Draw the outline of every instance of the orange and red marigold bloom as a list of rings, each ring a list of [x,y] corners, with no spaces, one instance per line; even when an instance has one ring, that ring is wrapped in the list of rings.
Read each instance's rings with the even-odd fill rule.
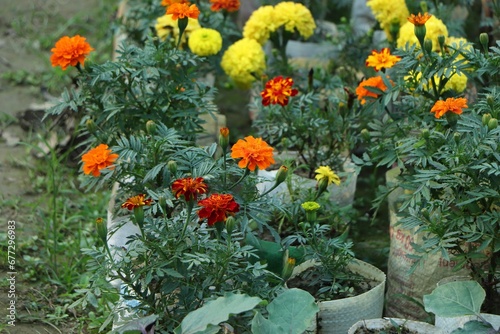
[[[235,159],[242,158],[237,165],[241,168],[247,168],[251,171],[254,171],[257,166],[261,171],[265,169],[275,162],[273,155],[273,148],[260,138],[255,138],[252,136],[248,136],[243,139],[239,139],[231,148],[231,157]]]
[[[448,112],[451,112],[459,115],[463,112],[462,108],[467,108],[467,100],[464,98],[448,98],[445,100],[440,100],[436,101],[434,105],[431,109],[431,112],[435,113],[435,118],[440,118]]]
[[[370,56],[367,57],[366,62],[366,66],[371,67],[378,71],[384,68],[390,68],[402,58],[392,55],[388,48],[383,48],[380,52],[373,50]]]
[[[225,10],[229,12],[233,12],[237,11],[240,7],[240,0],[210,0],[211,4],[212,2],[211,9],[212,11],[216,11]]]
[[[172,185],[172,189],[176,198],[178,198],[183,195],[186,201],[196,200],[198,195],[205,194],[208,190],[208,186],[204,183],[204,179],[201,177],[194,178],[190,177],[179,179],[174,181]]]
[[[211,196],[198,202],[198,205],[203,207],[198,211],[198,215],[200,219],[208,219],[208,225],[211,226],[218,222],[225,222],[228,216],[234,214],[239,211],[239,205],[234,199],[232,195],[228,194],[212,194]]]
[[[87,39],[78,35],[72,37],[64,36],[57,41],[54,48],[51,49],[52,54],[50,58],[51,63],[53,67],[60,66],[64,71],[69,66],[76,66],[79,64],[83,65],[87,55],[94,50],[86,40]]]
[[[167,9],[166,14],[171,14],[173,20],[182,19],[187,18],[198,19],[200,12],[198,8],[194,3],[190,5],[186,3],[172,3]]]
[[[100,145],[90,150],[86,153],[82,155],[83,171],[86,175],[91,174],[95,177],[101,176],[100,170],[104,169],[113,165],[114,161],[118,158],[118,154],[113,154],[106,144],[100,144]]]
[[[125,208],[132,211],[133,209],[137,207],[148,206],[152,204],[154,200],[150,199],[145,199],[146,195],[144,194],[141,194],[134,196],[127,199],[121,206],[121,208]]]
[[[416,26],[422,26],[433,16],[427,12],[422,15],[421,13],[418,13],[418,15],[411,14],[408,20],[410,22]]]
[[[298,94],[298,90],[292,88],[293,83],[293,79],[289,77],[284,79],[281,75],[272,79],[267,82],[264,89],[261,93],[262,99],[262,105],[267,106],[270,104],[279,104],[282,106],[286,106],[289,101],[289,97],[292,97]]]
[[[167,7],[175,3],[181,3],[190,4],[190,1],[188,0],[162,0],[161,5]]]
[[[366,97],[370,97],[377,98],[379,94],[376,93],[366,88],[367,87],[376,88],[384,92],[387,88],[383,81],[382,77],[378,76],[376,76],[364,80],[360,83],[356,89],[356,93],[358,98],[361,102],[361,104],[365,104],[366,102]]]

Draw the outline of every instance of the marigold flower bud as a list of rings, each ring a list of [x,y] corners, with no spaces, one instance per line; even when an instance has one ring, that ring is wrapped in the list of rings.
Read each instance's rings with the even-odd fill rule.
[[[438,42],[441,49],[442,50],[444,49],[445,45],[445,36],[443,35],[439,35],[438,38]]]
[[[288,169],[287,167],[282,165],[279,169],[276,174],[275,182],[275,186],[279,185],[280,184],[285,181],[288,175]]]
[[[89,132],[90,133],[94,134],[96,130],[96,126],[95,123],[93,119],[88,119],[85,124],[86,124],[87,129]]]
[[[498,119],[494,118],[491,118],[488,123],[488,129],[491,130],[496,129],[498,126]]]
[[[431,53],[433,48],[433,45],[432,40],[428,39],[427,38],[424,42],[424,48],[427,53]]]
[[[149,119],[146,123],[146,130],[149,135],[153,135],[155,133],[156,129],[156,125],[154,121],[150,120]]]
[[[369,142],[371,138],[371,137],[370,133],[368,129],[364,128],[363,130],[362,128],[361,134],[362,138],[367,142]]]
[[[282,274],[281,276],[284,281],[288,280],[291,276],[293,272],[296,262],[297,261],[293,258],[289,257],[289,251],[290,250],[286,249],[283,256],[283,267]]]
[[[224,152],[226,151],[229,144],[229,130],[227,127],[223,127],[220,129],[219,140],[219,144],[222,149]]]
[[[488,34],[483,32],[483,33],[480,34],[479,39],[481,44],[485,51],[487,51],[489,47],[489,36]]]
[[[177,165],[176,161],[170,160],[169,162],[168,160],[167,167],[168,169],[172,175],[175,175],[177,171]]]
[[[454,138],[455,143],[459,144],[460,140],[460,134],[456,132],[455,132],[453,136],[453,140]]]
[[[328,177],[325,176],[318,181],[317,186],[317,193],[316,198],[317,198],[325,191],[326,191],[329,182]]]
[[[427,139],[430,137],[430,133],[428,129],[424,129],[421,134],[422,136],[422,138]]]
[[[144,211],[143,206],[138,206],[134,207],[133,211],[135,219],[135,222],[140,228],[142,231],[144,220]]]
[[[229,236],[230,235],[231,235],[234,230],[236,225],[236,221],[234,217],[232,216],[228,216],[226,220],[226,230]]]
[[[422,48],[423,46],[424,48],[424,41],[426,34],[426,29],[425,25],[415,25],[414,30],[415,35],[417,38]]]
[[[99,236],[104,243],[107,243],[107,228],[106,224],[103,219],[99,217],[99,218],[96,219],[96,227],[98,236]]]
[[[487,126],[489,121],[490,121],[492,117],[491,114],[487,113],[482,116],[482,124],[486,126]]]
[[[494,99],[492,95],[487,95],[487,102],[491,109],[492,108],[493,110],[494,106]]]

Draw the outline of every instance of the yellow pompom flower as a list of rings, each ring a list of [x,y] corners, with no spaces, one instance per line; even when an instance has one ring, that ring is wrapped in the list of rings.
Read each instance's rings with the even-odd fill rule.
[[[388,39],[391,41],[392,37],[390,33],[391,25],[395,24],[395,25],[399,27],[407,22],[407,19],[410,15],[409,11],[406,5],[405,0],[368,0],[367,5],[372,11],[376,19],[380,24],[381,28],[385,31]]]
[[[329,166],[320,166],[319,168],[315,170],[316,175],[315,178],[317,181],[321,181],[323,179],[327,179],[329,185],[333,183],[339,186],[341,181],[340,182],[340,177],[336,174],[334,172]]]
[[[289,2],[279,2],[274,8],[274,16],[275,24],[279,27],[284,26],[284,30],[291,32],[298,31],[301,36],[306,39],[310,37],[314,32],[316,25],[313,17],[308,8],[301,4],[288,1]]]
[[[432,41],[433,49],[435,51],[439,51],[440,49],[438,38],[442,34],[446,39],[448,36],[448,32],[447,28],[443,22],[439,19],[433,16],[428,19],[425,25],[426,30],[426,34],[425,39],[428,39]],[[419,46],[418,40],[414,32],[414,24],[408,21],[408,22],[401,26],[397,43],[397,48],[405,48],[407,44],[410,46],[416,45]]]
[[[221,50],[222,46],[222,38],[221,34],[217,31],[213,29],[207,28],[201,28],[196,30],[191,33],[188,41],[188,45],[191,51],[195,54],[199,56],[209,56],[217,54]]]
[[[274,6],[261,6],[251,14],[249,18],[245,24],[243,28],[243,37],[256,40],[262,45],[266,43],[270,37],[270,34],[275,31],[277,27],[275,23],[274,16]]]
[[[265,56],[263,48],[255,39],[243,38],[230,46],[225,52],[221,61],[221,66],[224,71],[236,84],[242,88],[250,88],[251,84],[263,73],[266,67]]]
[[[157,18],[155,26],[156,31],[158,37],[162,40],[169,38],[171,38],[175,41],[177,41],[179,34],[178,21],[172,19],[172,14],[167,14]],[[182,43],[186,43],[186,37],[189,37],[190,33],[196,30],[201,28],[197,19],[188,18],[188,24],[183,34]]]

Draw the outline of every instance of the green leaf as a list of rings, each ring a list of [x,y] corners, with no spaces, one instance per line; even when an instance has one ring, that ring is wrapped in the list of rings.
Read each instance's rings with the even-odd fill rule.
[[[212,333],[211,329],[221,323],[228,320],[230,315],[244,312],[252,309],[262,301],[259,297],[253,297],[243,294],[236,294],[230,293],[224,296],[208,302],[200,308],[188,314],[182,321],[179,327],[175,328],[175,333],[190,334],[199,333],[201,332],[206,333],[207,326],[210,326],[209,333]]]
[[[256,313],[253,319],[252,320],[251,325],[252,333],[265,334],[278,334],[285,333],[285,331],[271,321],[263,317],[260,313]]]
[[[455,329],[455,330],[450,333],[452,334],[493,334],[497,333],[493,327],[489,324],[486,324],[480,321],[474,320],[473,320],[466,323],[465,324],[462,328]]]
[[[465,315],[479,315],[481,306],[485,298],[485,290],[475,281],[459,281],[455,282],[452,282],[439,286],[429,295],[424,295],[423,298],[426,312],[431,312],[442,317],[453,317]]]
[[[145,333],[147,328],[153,324],[154,323],[155,323],[158,317],[157,315],[151,315],[146,317],[142,318],[135,319],[122,326],[119,327],[112,331],[112,333],[117,334]]]

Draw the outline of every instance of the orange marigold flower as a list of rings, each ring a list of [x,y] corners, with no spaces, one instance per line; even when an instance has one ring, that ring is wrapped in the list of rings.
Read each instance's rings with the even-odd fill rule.
[[[188,0],[162,0],[161,5],[167,7],[175,3],[184,3],[189,5],[190,3],[190,1]]]
[[[51,49],[52,54],[50,58],[51,63],[53,67],[60,66],[64,71],[69,66],[76,66],[78,63],[83,65],[87,55],[94,50],[86,40],[87,39],[78,35],[72,37],[64,36],[57,41],[54,48]]]
[[[82,155],[83,167],[83,171],[86,175],[92,173],[92,175],[96,177],[100,176],[100,170],[101,170],[113,165],[113,162],[118,158],[118,154],[112,154],[110,149],[108,149],[108,145],[104,144],[100,144],[99,146],[90,150],[86,153]]]
[[[196,200],[197,196],[198,195],[207,193],[209,187],[204,183],[204,179],[201,177],[194,178],[188,177],[186,178],[178,179],[174,181],[172,185],[172,189],[176,198],[178,198],[182,195],[184,195],[186,201]]]
[[[383,78],[379,76],[375,76],[364,80],[360,83],[356,89],[356,93],[358,97],[359,98],[357,99],[361,101],[361,105],[366,103],[366,97],[370,97],[377,98],[378,94],[367,89],[366,87],[368,87],[377,88],[384,92],[387,88],[382,79]]]
[[[154,200],[145,198],[146,194],[140,194],[135,196],[134,196],[127,199],[121,206],[121,208],[125,208],[129,210],[132,210],[137,207],[148,206],[152,204]]]
[[[293,79],[289,77],[285,79],[281,76],[279,76],[272,79],[267,82],[264,89],[261,93],[262,99],[262,105],[267,106],[270,104],[279,104],[283,106],[287,105],[290,97],[298,94],[298,90],[291,88],[293,84]]]
[[[373,67],[377,72],[383,68],[390,68],[402,58],[392,55],[388,48],[384,48],[378,53],[377,50],[373,50],[370,56],[367,57],[366,62],[366,66]]]
[[[464,98],[447,98],[445,101],[441,100],[436,101],[434,105],[431,109],[431,112],[434,112],[436,118],[440,118],[448,112],[451,112],[459,115],[463,112],[462,108],[467,108],[467,100]]]
[[[411,14],[408,20],[410,22],[416,26],[422,26],[433,16],[427,12],[422,15],[421,13],[418,13],[418,15]]]
[[[195,4],[189,5],[185,3],[172,3],[167,9],[166,14],[172,14],[172,19],[174,20],[188,18],[198,19],[200,12],[198,8]]]
[[[243,139],[239,139],[231,148],[231,157],[235,159],[242,158],[237,165],[241,168],[247,168],[251,171],[254,171],[257,166],[261,171],[265,169],[275,162],[273,155],[273,148],[260,138],[255,138],[252,136],[248,136]]]
[[[198,206],[199,205],[203,207],[198,211],[198,215],[200,219],[208,219],[208,225],[211,226],[218,222],[225,222],[229,214],[230,216],[239,211],[239,205],[234,199],[232,195],[228,194],[212,194],[211,196],[198,202]]]
[[[225,10],[229,12],[233,12],[237,11],[240,7],[240,0],[210,0],[211,4],[212,2],[211,9],[212,11],[216,11]]]

